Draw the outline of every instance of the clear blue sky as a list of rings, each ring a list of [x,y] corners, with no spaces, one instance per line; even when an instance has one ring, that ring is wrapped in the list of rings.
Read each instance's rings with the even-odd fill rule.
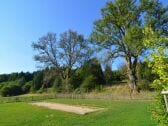
[[[32,71],[37,70],[36,66],[38,65],[33,59],[33,55],[34,53],[31,47],[32,42],[37,40],[40,37],[48,32],[54,32],[59,34],[60,33],[70,29],[76,30],[81,33],[88,37],[92,29],[93,23],[94,20],[100,18],[100,8],[102,8],[107,0],[0,0],[0,73],[7,73],[25,71]],[[168,2],[168,0],[162,0],[166,5]]]

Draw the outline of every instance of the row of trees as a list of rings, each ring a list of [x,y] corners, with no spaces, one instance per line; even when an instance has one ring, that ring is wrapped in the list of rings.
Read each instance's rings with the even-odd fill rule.
[[[100,63],[97,59],[93,58],[93,59],[87,61],[84,65],[77,69],[72,69],[71,72],[71,76],[68,81],[68,86],[62,75],[58,73],[61,71],[53,67],[51,68],[47,68],[41,71],[33,72],[35,73],[22,73],[24,72],[19,73],[5,74],[0,75],[0,91],[2,96],[10,96],[22,94],[30,92],[37,92],[35,91],[41,92],[47,90],[47,88],[51,88],[51,87],[57,92],[69,92],[77,90],[78,91],[90,91],[96,88],[100,88],[101,86],[106,84],[106,82],[103,71],[102,71]],[[115,77],[114,75],[114,80],[116,80]]]
[[[106,65],[104,70],[103,71],[100,63],[98,59],[94,58],[93,58],[84,63],[85,64],[80,67],[75,69],[72,69],[71,73],[71,77],[69,79],[68,88],[65,81],[62,77],[58,72],[56,68],[52,67],[53,68],[48,68],[48,67],[43,70],[34,72],[32,73],[26,72],[25,74],[24,72],[18,73],[4,74],[0,75],[0,92],[2,96],[10,96],[28,93],[29,92],[38,92],[40,93],[44,91],[47,91],[48,88],[52,88],[54,92],[64,92],[62,93],[75,91],[77,93],[84,92],[88,92],[93,90],[96,89],[97,91],[102,89],[103,86],[110,86],[114,85],[119,84],[124,80],[128,79],[126,75],[126,66],[124,65],[118,70],[112,71],[110,66]],[[140,63],[138,69],[139,67],[138,73],[139,87],[146,90],[150,89],[150,84],[154,78],[153,74],[151,74],[151,70],[146,64],[142,63]]]

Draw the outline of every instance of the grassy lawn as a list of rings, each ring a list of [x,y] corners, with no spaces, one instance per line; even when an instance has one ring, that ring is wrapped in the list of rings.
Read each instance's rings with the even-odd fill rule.
[[[150,103],[152,102],[146,101],[118,101],[102,100],[80,99],[55,99],[53,100],[48,100],[51,102],[55,102],[69,104],[86,105],[90,106],[94,106],[106,108],[105,110],[100,111],[93,113],[92,113],[85,115],[78,115],[70,113],[55,110],[51,110],[46,108],[42,108],[34,106],[32,106],[26,103],[8,103],[0,104],[0,126],[155,126],[156,124],[151,119],[151,115],[149,111]]]

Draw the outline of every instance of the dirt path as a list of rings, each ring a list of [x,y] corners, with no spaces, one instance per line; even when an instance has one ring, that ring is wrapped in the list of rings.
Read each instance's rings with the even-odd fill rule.
[[[42,107],[46,107],[50,109],[61,110],[61,111],[70,112],[82,115],[92,112],[99,111],[97,110],[101,110],[104,108],[99,108],[93,107],[95,108],[91,107],[81,106],[69,105],[57,103],[40,102],[35,102],[37,103],[31,103],[31,105],[34,105]]]

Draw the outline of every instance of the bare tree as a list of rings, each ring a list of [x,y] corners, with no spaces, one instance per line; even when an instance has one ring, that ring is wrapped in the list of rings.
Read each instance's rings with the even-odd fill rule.
[[[86,61],[90,58],[91,52],[92,52],[87,41],[85,40],[83,35],[77,33],[77,32],[70,30],[68,30],[68,31],[61,34],[60,36],[60,40],[58,41],[57,41],[55,33],[49,33],[46,35],[42,37],[36,42],[32,44],[32,47],[39,52],[34,57],[34,59],[37,61],[44,64],[49,67],[55,67],[59,73],[63,80],[64,78],[65,82],[65,88],[68,89],[70,85],[69,80],[72,74],[72,69],[74,69],[80,66]]]
[[[38,51],[38,55],[37,53],[34,57],[35,61],[37,61],[41,63],[43,63],[47,66],[53,66],[57,68],[60,66],[59,63],[59,54],[58,45],[59,43],[56,38],[56,34],[54,33],[48,33],[48,34],[40,38],[39,38],[37,42],[33,42],[32,46],[34,50]]]
[[[77,67],[81,65],[84,62],[89,59],[91,52],[90,54],[90,49],[88,48],[88,44],[86,40],[85,40],[83,35],[77,33],[77,32],[70,30],[68,30],[68,31],[61,34],[60,37],[60,41],[59,45],[60,49],[60,54],[62,62],[63,65],[65,69],[64,74],[63,74],[66,81],[66,86],[69,82],[69,78],[71,77],[72,73],[72,69]]]

